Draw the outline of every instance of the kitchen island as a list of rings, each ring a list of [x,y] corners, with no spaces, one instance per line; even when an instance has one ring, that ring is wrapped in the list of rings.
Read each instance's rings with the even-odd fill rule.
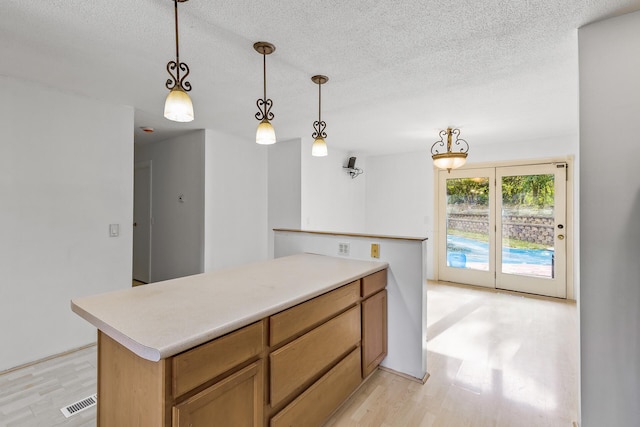
[[[274,229],[274,254],[276,258],[302,253],[312,253],[330,256],[337,254],[342,258],[383,261],[388,263],[388,354],[381,364],[382,368],[424,384],[429,376],[427,369],[427,291],[426,287],[427,273],[427,239],[423,237],[414,237],[287,229]],[[377,245],[377,254],[371,253],[372,245]]]
[[[214,418],[217,425],[278,426],[296,425],[303,420],[308,425],[320,424],[370,375],[386,354],[386,303],[387,263],[360,261],[308,254],[300,254],[259,263],[73,300],[71,309],[98,328],[98,426],[187,426],[210,425]]]

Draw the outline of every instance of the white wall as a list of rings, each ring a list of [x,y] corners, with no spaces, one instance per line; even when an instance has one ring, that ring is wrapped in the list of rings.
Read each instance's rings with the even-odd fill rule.
[[[301,139],[292,140],[286,141],[279,141],[275,144],[268,147],[268,257],[273,259],[274,228],[302,229],[301,214]]]
[[[579,30],[580,86],[581,228],[581,284],[579,297],[581,340],[581,389],[582,427],[638,425],[640,415],[640,133],[640,12],[591,24]],[[615,163],[605,162],[604,156],[608,153],[615,155]]]
[[[205,271],[234,266],[267,259],[268,254],[267,245],[268,240],[267,219],[267,147],[256,144],[254,140],[245,140],[213,130],[206,130],[205,157],[205,233]]]
[[[431,159],[426,152],[420,152],[371,157],[367,158],[366,220],[366,232],[371,234],[394,235],[413,237],[427,237],[427,277],[432,278],[433,236],[433,168]]]
[[[135,162],[151,160],[152,164],[152,199],[151,282],[155,282],[204,272],[204,169],[205,131],[199,130],[162,141],[148,144],[136,145],[135,154]],[[183,194],[183,203],[178,199]]]
[[[95,328],[70,311],[70,302],[72,298],[131,287],[132,244],[133,108],[109,105],[9,78],[0,77],[0,207],[0,326],[0,371],[85,345],[95,341]],[[109,223],[120,224],[120,237],[109,237]]]
[[[472,146],[469,153],[468,162],[470,168],[474,163],[514,161],[523,160],[557,158],[563,158],[567,156],[578,154],[578,145],[579,141],[578,132],[578,122],[575,123],[576,134],[560,136],[554,136],[542,139],[530,140],[518,140],[515,134],[513,143],[505,144],[492,144],[476,146]],[[576,109],[579,107],[576,103]]]
[[[348,152],[331,147],[328,140],[328,157],[311,157],[311,151],[312,139],[303,137],[301,154],[302,174],[302,228],[306,230],[321,231],[364,232],[366,227],[365,220],[365,195],[368,170],[365,158]],[[357,156],[356,166],[365,170],[364,174],[352,179],[344,168],[350,156]]]

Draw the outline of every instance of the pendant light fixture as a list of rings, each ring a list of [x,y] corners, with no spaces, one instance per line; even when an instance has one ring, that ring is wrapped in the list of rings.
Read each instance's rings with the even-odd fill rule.
[[[431,149],[432,156],[435,166],[441,169],[445,169],[449,172],[453,169],[459,168],[465,164],[469,148],[468,143],[463,139],[459,139],[460,129],[455,129],[447,128],[447,130],[443,130],[439,132],[440,140],[435,142],[432,146]],[[446,135],[447,139],[446,144],[443,139]],[[455,136],[455,140],[452,142],[452,136]]]
[[[186,63],[180,62],[179,55],[178,20],[178,2],[184,2],[188,0],[173,0],[174,4],[175,18],[176,60],[167,62],[167,70],[171,77],[166,82],[166,88],[170,90],[165,102],[164,117],[170,120],[180,122],[189,122],[194,119],[194,115],[192,102],[187,92],[191,91],[191,86],[189,82],[185,80],[189,73],[189,68]],[[181,76],[181,72],[185,73]]]
[[[321,120],[321,86],[328,81],[328,77],[323,75],[316,75],[310,78],[314,83],[318,84],[319,95],[318,98],[318,113],[318,120],[313,123],[314,131],[312,135],[314,139],[312,147],[312,156],[317,157],[322,157],[327,156],[328,152],[327,146],[324,138],[328,137],[325,132],[326,127],[326,123]]]
[[[260,41],[262,42],[255,42],[253,46],[256,51],[263,56],[263,86],[264,90],[262,99],[258,99],[256,103],[259,111],[255,115],[256,119],[260,121],[256,134],[256,144],[268,145],[276,143],[276,138],[274,129],[270,122],[274,118],[274,114],[270,111],[273,103],[272,100],[267,98],[266,93],[266,56],[274,52],[276,47],[271,43]]]

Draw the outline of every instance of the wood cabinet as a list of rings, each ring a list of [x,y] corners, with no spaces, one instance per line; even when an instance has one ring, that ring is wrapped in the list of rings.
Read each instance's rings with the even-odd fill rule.
[[[226,426],[237,426],[260,427],[263,422],[263,376],[262,369],[263,361],[260,360],[211,386],[183,402],[173,407],[173,427],[190,427],[215,425]]]
[[[359,301],[360,285],[359,280],[344,286],[283,311],[270,317],[270,345],[275,346],[307,331],[325,321],[333,317],[342,310],[355,304]]]
[[[262,320],[173,357],[154,362],[139,357],[100,331],[98,337],[98,426],[105,427],[118,426],[153,426],[166,427],[210,425],[202,420],[211,419],[231,420],[235,422],[219,424],[250,427],[263,425],[264,387],[263,361],[260,357],[264,351],[265,343],[266,320]]]
[[[362,302],[362,376],[365,378],[374,371],[387,354],[387,290],[382,290]]]
[[[387,284],[387,270],[385,269],[370,275],[366,276],[362,278],[361,295],[363,298],[367,298],[385,288]]]
[[[387,293],[386,289],[387,281],[387,269],[362,277],[361,294],[363,299],[361,303],[362,311],[362,374],[363,378],[367,378],[378,366],[387,354]]]
[[[98,427],[122,426],[194,427],[216,425],[244,427],[271,426],[321,425],[376,368],[387,353],[386,332],[387,316],[386,269],[351,282],[331,291],[174,356],[154,362],[141,358],[99,330],[98,339]]]
[[[362,381],[359,370],[361,362],[359,349],[355,349],[331,370],[317,381],[276,415],[272,418],[270,423],[271,427],[286,427],[299,425],[312,426],[318,426],[332,414],[349,396],[359,385]]]
[[[271,375],[270,379],[271,397],[271,406],[276,406],[285,398],[297,391],[329,366],[339,360],[346,353],[357,346],[361,338],[361,330],[360,307],[356,306],[346,312],[332,319],[283,347],[271,353],[270,358]]]
[[[265,327],[261,321],[180,354],[172,358],[173,390],[173,396],[179,396],[216,377],[228,371],[244,362],[260,355],[264,347]]]
[[[155,362],[149,361],[138,356],[99,330],[98,335],[98,390],[97,425],[102,427],[121,426],[170,426],[171,420],[171,404],[167,405],[168,393],[165,381],[170,368],[166,360]]]

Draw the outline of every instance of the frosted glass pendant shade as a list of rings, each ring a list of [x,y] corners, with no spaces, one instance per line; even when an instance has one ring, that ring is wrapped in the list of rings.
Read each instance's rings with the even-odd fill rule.
[[[169,93],[165,102],[164,117],[170,120],[178,122],[189,122],[194,120],[193,104],[188,94],[177,84]]]
[[[462,166],[466,163],[467,153],[453,153],[449,152],[449,153],[440,154],[432,156],[435,166],[441,169],[445,169],[449,170],[458,168]]]
[[[256,143],[263,145],[270,145],[276,143],[275,131],[272,125],[267,119],[263,119],[259,124],[257,128],[256,137]]]
[[[324,139],[319,137],[316,137],[312,145],[312,156],[317,157],[323,157],[328,155],[328,151],[326,143]]]

